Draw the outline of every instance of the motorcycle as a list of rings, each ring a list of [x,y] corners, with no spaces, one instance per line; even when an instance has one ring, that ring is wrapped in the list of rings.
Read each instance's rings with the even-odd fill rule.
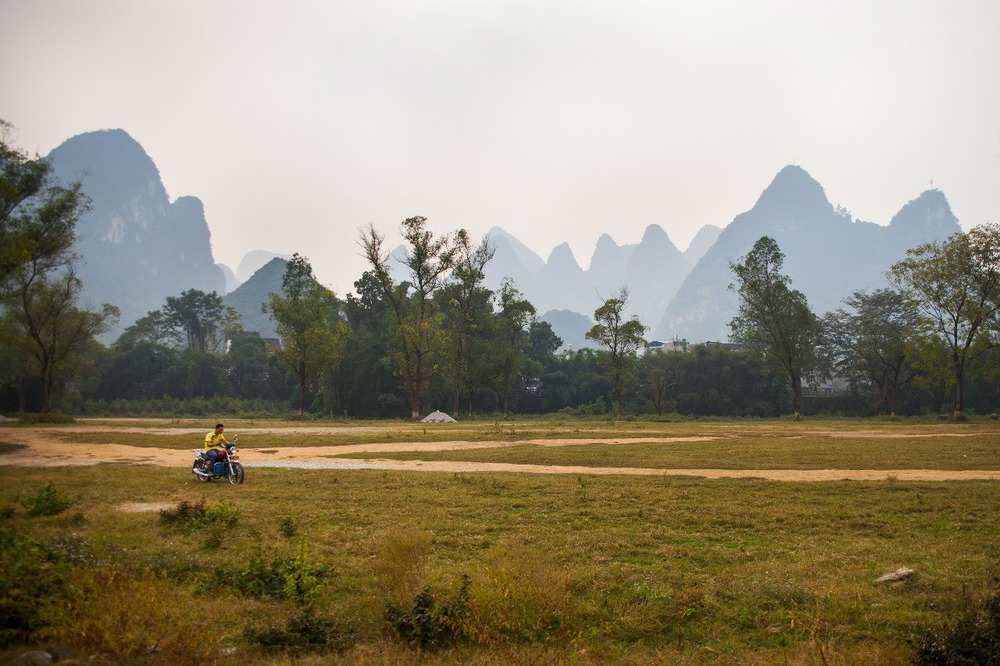
[[[233,485],[242,484],[244,480],[244,469],[239,460],[239,455],[237,445],[238,436],[235,436],[220,454],[214,465],[211,466],[204,450],[194,449],[195,457],[192,467],[192,473],[198,481],[207,482],[220,478],[225,478]]]

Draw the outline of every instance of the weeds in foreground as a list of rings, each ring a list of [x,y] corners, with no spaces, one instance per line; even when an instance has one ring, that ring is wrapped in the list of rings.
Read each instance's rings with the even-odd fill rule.
[[[251,626],[244,630],[243,636],[245,640],[260,647],[269,652],[279,652],[296,656],[308,653],[317,653],[342,652],[354,644],[355,638],[353,629],[344,623],[322,615],[312,608],[296,609],[286,621],[273,621],[263,626]]]
[[[437,649],[453,644],[461,637],[467,622],[469,597],[469,577],[463,573],[457,590],[449,597],[441,599],[428,588],[421,590],[408,607],[393,601],[387,602],[384,617],[399,637],[407,643],[425,649]]]
[[[940,666],[966,664],[1000,664],[1000,593],[995,592],[990,596],[969,602],[953,621],[942,627],[924,630],[913,639],[916,652],[914,663],[918,666]]]
[[[123,474],[121,465],[29,470],[0,467],[0,524],[27,540],[0,553],[0,599],[20,598],[31,622],[0,654],[1,663],[28,649],[59,641],[81,658],[97,655],[107,663],[210,663],[226,653],[247,664],[302,663],[609,663],[862,663],[897,666],[913,658],[917,646],[907,638],[921,627],[931,628],[938,644],[957,645],[961,586],[980,591],[1000,544],[995,524],[1000,488],[995,482],[842,482],[813,484],[626,476],[371,472],[260,469],[254,476],[259,493],[236,493],[227,485],[188,483],[187,471],[164,469],[153,475]],[[40,520],[27,515],[19,502],[51,479],[69,497],[81,497],[79,526],[68,514]],[[824,464],[843,442],[775,437],[768,450],[801,457],[809,465]],[[933,466],[937,455],[907,442],[896,452],[882,442],[886,458],[906,454],[914,465]],[[871,584],[878,574],[905,564],[921,574],[893,587]],[[205,566],[229,567],[247,586],[207,585]],[[122,504],[172,502],[165,514],[120,511]],[[747,448],[725,449],[726,441],[699,444],[715,457],[738,456]],[[562,447],[569,464],[594,453],[586,447]],[[948,438],[942,448],[973,445],[985,437]],[[204,617],[225,617],[225,626],[205,634]],[[680,445],[648,444],[673,452]],[[980,442],[978,458],[993,450]],[[462,572],[469,578],[461,603]],[[986,618],[983,605],[971,625]]]
[[[71,566],[61,559],[58,553],[32,538],[13,529],[0,528],[0,647],[5,647],[26,639],[47,626],[46,612],[55,599],[65,605],[73,595]]]
[[[76,499],[70,497],[50,484],[29,497],[22,498],[21,503],[27,510],[28,515],[34,517],[58,515],[78,503]]]
[[[204,500],[194,503],[184,500],[174,509],[164,509],[160,511],[160,524],[167,526],[176,526],[186,530],[193,530],[207,526],[216,525],[227,528],[231,528],[237,525],[239,510],[223,500],[207,508]]]
[[[274,558],[268,561],[259,556],[251,558],[243,568],[232,573],[232,580],[223,572],[226,584],[230,584],[238,591],[249,596],[293,601],[297,606],[306,609],[310,608],[320,592],[325,579],[332,575],[330,567],[313,562],[309,559],[305,542],[301,541],[296,556],[292,558]],[[206,584],[209,589],[214,586],[215,580],[209,580]]]

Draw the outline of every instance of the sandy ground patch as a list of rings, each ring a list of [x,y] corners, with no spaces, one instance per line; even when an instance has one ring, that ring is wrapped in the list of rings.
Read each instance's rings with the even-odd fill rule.
[[[707,441],[714,437],[642,438],[620,438],[544,439],[513,442],[471,442],[467,441],[378,443],[327,447],[305,447],[241,449],[241,459],[246,467],[288,467],[346,469],[382,469],[449,473],[492,472],[545,474],[675,476],[710,478],[756,478],[769,480],[802,482],[848,480],[947,481],[958,480],[1000,480],[1000,470],[843,470],[839,469],[813,470],[662,469],[658,468],[563,466],[453,461],[403,461],[380,459],[378,454],[403,451],[439,451],[507,447],[523,445],[556,446],[590,443],[611,445],[640,442]],[[201,435],[205,429],[168,429],[104,426],[69,426],[42,430],[11,428],[0,432],[1,440],[27,447],[0,457],[0,466],[72,466],[111,463],[127,463],[189,468],[193,459],[193,449],[200,448],[200,437],[192,437],[192,448],[180,450],[130,446],[126,444],[97,444],[50,439],[44,433],[120,432],[126,440],[128,433],[183,434]],[[308,427],[285,429],[242,429],[241,434],[295,433],[302,434],[330,434],[348,431],[381,431],[385,428],[367,428]],[[337,456],[356,453],[371,454],[371,458],[336,460]],[[145,508],[136,508],[131,510],[160,510]]]
[[[132,503],[119,505],[117,509],[122,512],[133,513],[157,511],[172,509],[175,505],[172,503],[165,503],[159,502],[157,503]]]

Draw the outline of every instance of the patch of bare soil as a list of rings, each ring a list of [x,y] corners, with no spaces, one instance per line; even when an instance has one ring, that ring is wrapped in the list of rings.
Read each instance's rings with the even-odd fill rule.
[[[148,512],[155,511],[160,511],[173,508],[175,505],[171,503],[130,503],[120,505],[116,508],[120,511],[130,513]]]
[[[437,451],[508,447],[521,445],[558,446],[591,443],[612,445],[639,442],[706,441],[713,437],[672,438],[543,439],[512,442],[450,441],[446,442],[380,443],[324,447],[296,447],[240,450],[245,466],[303,467],[341,469],[385,469],[436,472],[509,472],[543,474],[678,476],[709,478],[747,478],[799,482],[851,480],[947,481],[960,480],[1000,480],[1000,470],[846,470],[842,469],[804,470],[661,469],[657,468],[564,466],[454,461],[403,461],[379,459],[377,454],[404,451]],[[192,448],[183,450],[137,447],[121,444],[98,444],[48,439],[44,432],[72,433],[94,431],[94,427],[71,426],[38,430],[12,428],[3,430],[2,439],[26,447],[0,457],[0,465],[23,466],[69,466],[114,463],[146,464],[171,467],[189,467],[193,458],[192,450],[200,447],[200,437],[192,437]],[[187,432],[199,436],[205,429],[189,430],[100,426],[100,432],[177,434]],[[265,434],[273,432],[311,434],[345,432],[344,428],[324,428],[272,429],[242,429],[241,434]],[[373,457],[362,460],[336,458],[349,453],[370,453]],[[345,430],[360,431],[365,428],[351,428]]]

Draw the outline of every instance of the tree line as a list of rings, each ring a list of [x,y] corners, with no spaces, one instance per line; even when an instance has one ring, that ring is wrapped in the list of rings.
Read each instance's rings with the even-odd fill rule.
[[[277,323],[278,344],[243,329],[239,317],[217,294],[192,289],[167,298],[160,309],[147,313],[107,346],[96,341],[119,316],[113,304],[87,310],[78,299],[82,287],[73,270],[74,223],[90,204],[80,186],[51,183],[51,166],[8,145],[9,125],[3,124],[0,160],[0,341],[0,411],[107,411],[131,402],[149,405],[226,398],[248,410],[271,409],[326,416],[416,418],[436,408],[458,415],[532,413],[773,417],[784,413],[907,414],[939,412],[946,403],[956,419],[969,407],[984,413],[1000,405],[1000,364],[997,351],[1000,292],[1000,226],[989,224],[914,248],[890,270],[886,289],[854,293],[835,311],[818,317],[782,270],[784,257],[775,240],[765,236],[731,267],[739,304],[728,343],[685,345],[678,352],[647,348],[645,325],[627,313],[629,293],[624,289],[601,301],[588,335],[600,348],[558,353],[563,343],[510,279],[494,292],[483,285],[494,248],[463,230],[435,235],[422,216],[405,219],[399,227],[408,252],[395,271],[382,234],[372,224],[359,231],[358,243],[368,266],[344,299],[316,281],[307,257],[296,254],[287,264],[280,293],[273,293],[261,307]],[[846,381],[847,389],[828,396],[817,388],[834,376]]]

